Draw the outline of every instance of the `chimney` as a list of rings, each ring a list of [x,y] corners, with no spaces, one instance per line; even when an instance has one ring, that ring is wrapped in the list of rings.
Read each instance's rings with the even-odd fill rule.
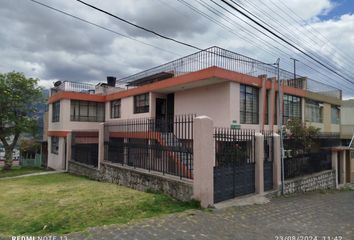
[[[111,87],[115,87],[116,83],[116,77],[112,76],[107,76],[107,85]]]

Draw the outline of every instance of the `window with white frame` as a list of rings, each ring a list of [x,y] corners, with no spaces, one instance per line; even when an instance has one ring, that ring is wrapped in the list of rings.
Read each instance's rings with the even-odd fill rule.
[[[331,108],[331,123],[334,124],[339,124],[340,122],[340,107],[338,106],[332,105]]]
[[[121,116],[121,101],[120,99],[118,100],[111,101],[111,118],[120,118]]]
[[[305,118],[305,120],[311,122],[322,123],[323,121],[323,104],[319,102],[312,100],[306,99]]]
[[[149,93],[144,93],[146,94],[142,94],[134,96],[134,113],[145,113],[149,112]]]
[[[60,101],[55,101],[57,102],[53,102],[52,105],[52,122],[59,122],[60,116]]]
[[[105,119],[105,103],[101,103],[97,102],[87,101],[71,100],[71,110],[70,108],[71,114],[71,121],[90,122],[103,122]]]
[[[283,123],[286,124],[286,122],[290,119],[301,119],[301,99],[300,97],[284,94],[283,99],[284,108],[283,117]]]
[[[58,154],[59,146],[59,137],[56,137],[52,136],[51,139],[51,153],[56,154]]]
[[[240,123],[243,124],[258,124],[259,122],[259,92],[258,88],[246,85],[241,84],[240,87]]]

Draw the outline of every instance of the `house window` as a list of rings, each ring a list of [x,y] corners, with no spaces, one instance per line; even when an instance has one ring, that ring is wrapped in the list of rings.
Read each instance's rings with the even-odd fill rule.
[[[55,101],[57,102],[52,103],[52,122],[59,122],[60,114],[60,101]]]
[[[111,101],[111,118],[120,118],[121,116],[121,100],[119,99],[120,100]]]
[[[340,111],[339,106],[333,106],[332,104],[331,109],[331,123],[334,124],[339,124],[340,122]]]
[[[105,103],[101,103],[88,101],[83,101],[71,100],[71,121],[90,122],[103,122],[105,119]]]
[[[283,98],[284,109],[283,116],[283,123],[286,124],[289,119],[301,119],[301,98],[296,96],[288,95],[285,94]]]
[[[134,96],[134,113],[144,113],[149,112],[149,93],[145,93],[140,95]]]
[[[58,154],[59,144],[59,137],[51,137],[51,153],[56,154]]]
[[[323,119],[322,112],[322,103],[315,101],[306,99],[306,116],[305,120],[311,122],[313,122],[322,123]]]
[[[240,123],[243,124],[258,124],[259,122],[259,105],[258,101],[259,97],[259,93],[258,88],[253,87],[245,85],[240,85]]]

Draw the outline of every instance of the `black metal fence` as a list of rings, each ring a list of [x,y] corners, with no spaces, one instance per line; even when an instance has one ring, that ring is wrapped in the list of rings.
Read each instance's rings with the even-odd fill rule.
[[[87,133],[84,132],[80,133],[72,133],[71,158],[72,161],[74,161],[88,165],[96,167],[98,166],[98,133]]]
[[[273,172],[274,152],[274,144],[273,131],[261,131],[264,136],[264,186],[264,191],[268,191],[273,189]]]
[[[291,158],[284,158],[284,176],[286,180],[292,178],[306,175],[332,169],[331,162],[331,155],[329,151],[321,151],[323,152],[311,153]]]
[[[194,114],[188,114],[156,119],[154,118],[147,118],[124,120],[105,125],[105,133],[106,139],[105,146],[108,153],[105,160],[115,163],[131,166],[135,168],[140,168],[169,174],[177,176],[181,178],[193,178],[193,124]]]
[[[319,147],[322,145],[320,139],[316,138],[313,139],[314,142],[311,151],[307,150],[304,143],[299,143],[299,140],[295,140],[287,137],[284,141],[284,175],[285,179],[288,179],[306,175],[331,169],[332,168],[331,161],[331,155],[330,151],[325,150]]]

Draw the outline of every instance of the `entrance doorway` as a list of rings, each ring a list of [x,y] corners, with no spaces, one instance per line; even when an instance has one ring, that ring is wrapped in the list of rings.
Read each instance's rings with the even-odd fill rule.
[[[167,94],[166,98],[156,98],[156,111],[155,115],[156,121],[156,129],[157,131],[168,132],[172,132],[173,130],[174,110],[174,94]]]

